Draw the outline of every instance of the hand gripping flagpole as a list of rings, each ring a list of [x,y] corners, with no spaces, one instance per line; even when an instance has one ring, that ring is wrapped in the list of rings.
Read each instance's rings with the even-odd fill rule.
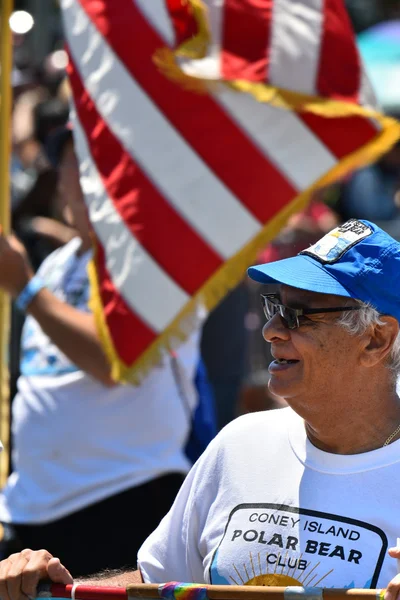
[[[99,587],[82,584],[66,585],[48,583],[39,585],[38,599],[49,598],[65,598],[73,600],[130,600],[130,598],[172,600],[374,600],[383,600],[385,589],[343,589],[291,586],[285,587],[219,585],[208,585],[171,582],[163,584],[138,584],[130,585],[126,588],[120,587]]]
[[[12,56],[12,36],[9,21],[12,12],[13,0],[1,0],[0,17],[0,66],[1,70],[0,79],[0,225],[3,233],[8,235],[10,228],[10,165],[11,131],[12,91],[11,82]],[[4,450],[0,455],[0,487],[4,485],[9,473],[9,442],[10,428],[9,391],[8,351],[10,320],[10,304],[8,296],[0,290],[0,437]]]

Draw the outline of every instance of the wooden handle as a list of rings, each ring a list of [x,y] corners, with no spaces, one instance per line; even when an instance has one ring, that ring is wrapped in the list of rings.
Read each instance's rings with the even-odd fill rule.
[[[207,597],[211,600],[262,600],[297,600],[292,596],[296,596],[298,600],[314,600],[318,596],[323,600],[380,600],[385,590],[363,589],[304,588],[304,594],[300,587],[290,588],[285,587],[218,585],[203,585],[199,584],[198,587],[206,591]],[[75,589],[75,600],[128,600],[132,598],[151,599],[156,600],[160,598],[159,584],[132,584],[126,588],[98,586],[79,584]],[[72,585],[66,585],[46,583],[40,585],[38,592],[38,598],[71,598]]]

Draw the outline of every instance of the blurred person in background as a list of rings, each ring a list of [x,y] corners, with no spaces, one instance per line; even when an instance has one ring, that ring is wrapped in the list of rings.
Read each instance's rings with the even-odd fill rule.
[[[60,205],[57,189],[57,173],[48,160],[44,150],[45,141],[52,131],[66,122],[69,112],[67,99],[63,94],[58,97],[58,89],[54,85],[51,90],[45,77],[35,74],[32,68],[22,77],[16,65],[14,71],[17,75],[14,82],[14,101],[12,121],[11,192],[11,216],[12,228],[23,243],[27,251],[32,268],[35,272],[48,255],[76,235],[73,229],[65,223]],[[10,397],[13,398],[17,390],[16,384],[20,373],[20,340],[24,319],[23,314],[12,305],[11,318],[11,330],[9,351]]]
[[[390,19],[400,18],[400,4],[399,0],[345,0],[346,6],[349,12],[352,23],[356,32],[361,31],[383,20]]]
[[[242,282],[222,300],[210,314],[204,324],[201,343],[201,351],[208,375],[214,393],[218,430],[222,428],[238,416],[238,405],[246,371],[246,361],[248,349],[248,332],[245,326],[245,320],[249,305],[249,296],[247,286]],[[231,323],[235,323],[234,328]]]
[[[138,387],[118,385],[112,381],[109,366],[98,337],[94,317],[88,309],[89,289],[87,265],[92,255],[90,227],[79,179],[79,170],[71,129],[64,127],[53,133],[48,146],[51,159],[58,167],[60,187],[76,237],[54,252],[43,262],[35,276],[24,246],[14,237],[0,237],[0,286],[13,297],[18,308],[27,315],[22,335],[21,374],[12,408],[13,470],[0,497],[0,516],[5,532],[1,550],[3,558],[24,546],[36,549],[47,547],[81,575],[134,563],[137,548],[168,510],[192,462],[202,452],[215,431],[206,431],[208,414],[199,409],[199,398],[207,398],[203,385],[200,397],[194,384],[199,360],[199,330],[195,331],[175,354],[167,354]],[[195,439],[190,429],[203,424],[200,438]],[[189,443],[192,460],[184,452]],[[134,341],[135,331],[127,333]]]
[[[344,220],[353,217],[376,221],[398,221],[400,230],[400,204],[398,197],[400,186],[400,143],[397,143],[380,161],[356,172],[344,183],[341,198],[341,213]]]
[[[57,205],[57,174],[50,164],[44,150],[45,139],[54,129],[66,123],[69,112],[68,98],[64,94],[66,55],[64,51],[51,52],[45,59],[40,67],[35,66],[28,42],[23,36],[14,36],[13,107],[12,122],[12,161],[11,184],[12,206],[12,226],[27,248],[32,266],[36,270],[48,254],[71,238],[71,230],[65,226]]]
[[[32,178],[32,184],[30,188],[13,195],[12,210],[12,221],[13,229],[21,239],[27,249],[34,271],[38,268],[43,260],[54,250],[69,241],[75,234],[72,228],[66,224],[60,205],[57,189],[57,173],[48,160],[44,150],[46,139],[55,129],[65,124],[68,118],[68,105],[57,98],[49,98],[25,107],[25,112],[29,113],[30,124],[27,128],[22,139],[15,143],[15,154],[19,159],[20,173],[30,173]],[[12,182],[13,188],[18,177],[13,177]]]

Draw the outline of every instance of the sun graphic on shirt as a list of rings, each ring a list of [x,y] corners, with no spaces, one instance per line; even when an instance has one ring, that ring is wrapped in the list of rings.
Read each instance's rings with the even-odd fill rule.
[[[254,555],[249,551],[249,560],[241,565],[232,564],[233,571],[230,577],[231,581],[236,585],[263,586],[276,586],[280,587],[293,586],[310,586],[317,587],[334,569],[324,573],[319,570],[320,562],[316,562],[314,565],[302,558],[302,554],[297,557],[289,557],[288,552],[284,555],[280,553],[264,555],[260,553]]]

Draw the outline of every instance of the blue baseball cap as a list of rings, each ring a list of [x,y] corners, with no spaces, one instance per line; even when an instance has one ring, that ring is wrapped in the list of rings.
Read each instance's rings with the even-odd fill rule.
[[[248,268],[250,278],[262,284],[282,284],[309,291],[358,299],[373,306],[379,313],[394,316],[400,323],[400,243],[376,225],[368,221],[352,219],[327,234],[315,244],[293,257]]]

